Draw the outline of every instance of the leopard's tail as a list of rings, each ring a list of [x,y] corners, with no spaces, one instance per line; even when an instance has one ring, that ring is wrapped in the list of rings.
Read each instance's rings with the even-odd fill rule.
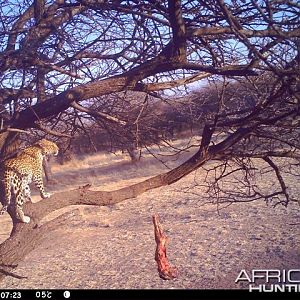
[[[8,208],[8,205],[6,201],[2,201],[2,198],[1,201],[2,207],[0,211],[0,215],[2,215],[6,213]],[[3,196],[3,195],[1,195],[1,199]],[[5,197],[4,197],[5,199],[7,198]],[[1,193],[2,194],[2,190]]]
[[[2,206],[3,205],[0,211],[0,215],[2,215],[6,213],[11,200],[11,188],[10,184],[11,172],[8,170],[4,172],[4,179],[1,183],[1,187],[3,187],[4,193],[1,192],[1,196],[4,197],[5,201],[2,202]]]

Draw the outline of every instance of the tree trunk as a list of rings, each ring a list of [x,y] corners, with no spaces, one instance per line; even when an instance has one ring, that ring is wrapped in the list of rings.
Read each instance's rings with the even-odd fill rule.
[[[136,149],[133,147],[129,147],[128,146],[127,151],[130,157],[132,162],[135,163],[139,161],[140,159],[140,152]]]

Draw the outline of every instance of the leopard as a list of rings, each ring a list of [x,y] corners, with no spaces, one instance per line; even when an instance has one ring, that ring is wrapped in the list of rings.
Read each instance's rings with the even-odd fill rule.
[[[30,217],[25,215],[23,211],[23,204],[28,201],[31,201],[31,194],[30,185],[32,181],[39,190],[41,198],[44,199],[49,198],[52,194],[45,192],[43,180],[43,160],[45,157],[50,155],[57,156],[59,151],[58,146],[53,142],[46,139],[42,139],[32,145],[26,148],[19,153],[17,157],[6,160],[3,165],[1,173],[1,177],[3,178],[4,196],[3,206],[0,212],[0,215],[4,214],[11,204],[12,194],[13,193],[15,200],[13,204],[15,212],[16,218],[23,223],[30,223]]]

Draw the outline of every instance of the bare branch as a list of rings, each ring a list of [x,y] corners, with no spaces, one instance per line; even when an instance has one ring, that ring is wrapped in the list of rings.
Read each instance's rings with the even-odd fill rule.
[[[286,199],[285,203],[283,204],[286,206],[288,205],[290,196],[289,195],[288,190],[287,192],[287,187],[279,169],[277,165],[268,157],[264,157],[263,160],[265,161],[271,166],[275,173],[282,190],[282,192],[284,195]]]
[[[117,119],[117,118],[101,112],[95,111],[92,110],[82,106],[76,102],[75,101],[71,103],[71,106],[79,111],[84,112],[96,118],[100,118],[112,122],[125,126],[127,123],[124,121]]]
[[[16,128],[4,128],[0,130],[0,134],[3,133],[8,132],[23,133],[31,135],[33,134],[29,132],[28,131]]]

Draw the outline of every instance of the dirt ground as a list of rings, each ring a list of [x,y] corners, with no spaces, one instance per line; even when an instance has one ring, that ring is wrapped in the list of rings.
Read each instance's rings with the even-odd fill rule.
[[[28,277],[23,279],[7,277],[0,284],[0,288],[45,289],[174,289],[226,289],[247,288],[247,285],[236,284],[235,281],[241,269],[249,271],[253,269],[300,269],[300,205],[291,203],[287,208],[280,206],[274,208],[263,201],[232,205],[218,211],[216,205],[204,204],[201,195],[184,194],[183,189],[193,182],[195,174],[190,174],[175,184],[150,191],[134,199],[127,200],[119,204],[106,207],[84,206],[69,207],[48,216],[45,222],[63,213],[69,213],[69,221],[58,230],[49,233],[41,245],[28,255],[15,271],[17,275]],[[78,186],[88,182],[92,183],[94,189],[105,190],[113,190],[145,179],[167,169],[160,164],[149,159],[136,165],[131,164],[125,156],[97,155],[63,166],[53,165],[55,184],[47,187],[53,192]],[[154,212],[159,215],[164,229],[170,240],[167,249],[170,262],[177,267],[179,274],[178,278],[168,281],[162,280],[158,275],[156,263],[154,259],[155,244],[152,220]],[[8,214],[0,217],[0,243],[8,237],[11,227],[11,223]],[[33,201],[41,201],[36,194]],[[294,187],[300,183],[294,182]]]

